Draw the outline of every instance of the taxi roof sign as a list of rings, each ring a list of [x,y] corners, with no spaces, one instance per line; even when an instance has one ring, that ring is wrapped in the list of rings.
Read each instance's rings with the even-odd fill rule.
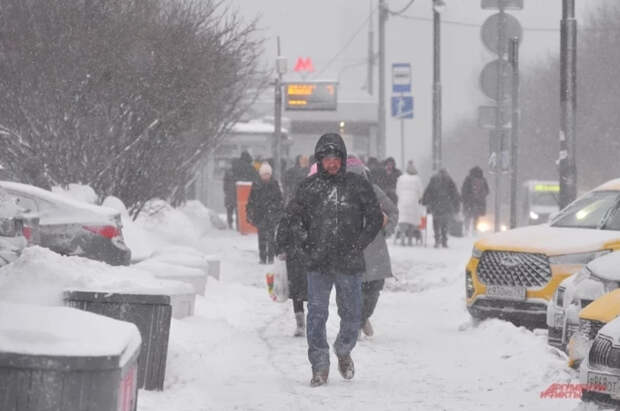
[[[560,188],[559,184],[536,184],[534,187],[534,191],[537,192],[559,192]]]

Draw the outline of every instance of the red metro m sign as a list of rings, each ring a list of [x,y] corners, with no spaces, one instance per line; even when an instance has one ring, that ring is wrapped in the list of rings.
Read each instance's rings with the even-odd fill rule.
[[[315,71],[312,61],[309,57],[304,58],[300,57],[299,57],[294,68],[294,71],[300,73],[306,72],[307,73],[311,73]]]

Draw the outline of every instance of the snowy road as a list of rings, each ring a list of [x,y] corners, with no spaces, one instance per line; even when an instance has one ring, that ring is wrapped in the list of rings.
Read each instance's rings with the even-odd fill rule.
[[[274,303],[268,298],[264,283],[265,267],[257,264],[256,237],[227,232],[221,237],[204,240],[204,250],[222,258],[222,278],[220,282],[210,281],[206,297],[198,298],[196,316],[173,323],[169,352],[165,392],[140,392],[139,411],[268,410],[352,410],[573,410],[580,402],[572,399],[541,399],[539,394],[553,383],[576,383],[576,374],[568,370],[564,359],[545,345],[546,335],[542,331],[534,333],[497,320],[487,321],[474,328],[464,307],[463,269],[471,250],[471,239],[453,239],[450,250],[391,246],[393,264],[398,280],[389,281],[372,320],[376,336],[360,340],[353,353],[356,369],[355,380],[345,382],[337,372],[335,355],[332,354],[332,367],[328,386],[317,388],[309,388],[310,370],[306,355],[306,340],[292,337],[294,322],[291,305]],[[338,318],[333,300],[328,326],[328,337],[332,342],[337,332]]]

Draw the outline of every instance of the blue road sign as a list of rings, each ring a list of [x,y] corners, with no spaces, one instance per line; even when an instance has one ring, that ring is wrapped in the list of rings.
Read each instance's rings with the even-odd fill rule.
[[[403,119],[413,119],[413,96],[393,96],[391,99],[391,109],[392,117]]]
[[[411,67],[410,63],[392,63],[392,79],[393,93],[411,93]]]

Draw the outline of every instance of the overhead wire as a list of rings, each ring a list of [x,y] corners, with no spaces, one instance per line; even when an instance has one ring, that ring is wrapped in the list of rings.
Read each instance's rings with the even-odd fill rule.
[[[441,24],[460,26],[464,27],[479,28],[482,26],[481,24],[464,22],[458,21],[441,19]],[[397,17],[409,20],[421,21],[428,22],[432,22],[434,19],[425,17],[418,16],[414,16],[401,14],[397,16]],[[561,29],[557,28],[531,27],[523,27],[524,31],[552,32],[559,32]]]
[[[315,78],[321,75],[330,68],[333,63],[344,53],[361,32],[366,26],[369,21],[374,15],[376,11],[378,6],[375,6],[368,15],[343,46],[327,63],[317,74],[312,77],[316,77]]]

